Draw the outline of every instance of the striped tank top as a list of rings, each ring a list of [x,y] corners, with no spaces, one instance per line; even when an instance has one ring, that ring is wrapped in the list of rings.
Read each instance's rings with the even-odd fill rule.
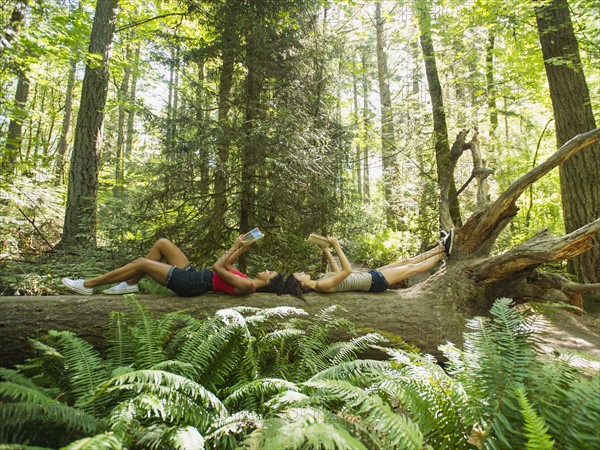
[[[336,291],[337,292],[364,291],[369,291],[372,283],[372,275],[368,272],[353,272],[346,278],[335,287]],[[336,274],[333,272],[328,272],[322,278],[328,278]]]

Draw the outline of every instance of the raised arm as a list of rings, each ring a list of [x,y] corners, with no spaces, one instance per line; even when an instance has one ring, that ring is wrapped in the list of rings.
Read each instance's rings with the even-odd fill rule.
[[[244,295],[252,293],[254,289],[253,283],[250,279],[241,277],[231,272],[233,265],[241,255],[245,252],[249,245],[244,245],[242,240],[246,234],[238,236],[231,247],[217,260],[213,266],[213,269],[222,280],[234,287],[234,295]]]
[[[341,270],[330,277],[324,278],[317,281],[315,288],[318,292],[327,293],[331,293],[336,291],[335,287],[352,273],[352,269],[350,263],[342,250],[340,245],[337,239],[333,237],[329,237],[328,239],[339,259],[341,264]]]
[[[320,247],[323,253],[326,257],[331,268],[332,272],[340,272],[340,269],[337,263],[331,253],[328,247],[324,246]]]

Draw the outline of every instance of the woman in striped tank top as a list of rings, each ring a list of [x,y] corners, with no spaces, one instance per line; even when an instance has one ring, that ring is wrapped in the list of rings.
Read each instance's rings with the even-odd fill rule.
[[[417,256],[399,261],[367,272],[353,272],[350,263],[341,248],[337,239],[333,237],[328,237],[328,241],[336,253],[341,263],[341,269],[337,264],[327,246],[322,246],[321,249],[326,257],[332,270],[317,280],[310,279],[310,275],[303,272],[294,273],[293,276],[303,288],[308,288],[320,293],[330,293],[354,291],[383,292],[392,285],[410,277],[430,269],[445,256],[451,254],[454,235],[454,228],[449,232],[442,232],[442,237],[437,246]]]

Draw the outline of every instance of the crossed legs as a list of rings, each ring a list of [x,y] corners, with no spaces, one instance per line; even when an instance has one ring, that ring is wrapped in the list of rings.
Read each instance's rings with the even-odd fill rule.
[[[189,260],[177,246],[167,239],[161,237],[152,247],[146,256],[98,277],[92,278],[84,281],[84,287],[89,288],[125,281],[129,284],[134,285],[144,276],[148,276],[158,283],[164,285],[168,274],[172,266],[184,268],[190,264]]]
[[[392,285],[407,278],[430,269],[445,256],[445,250],[443,244],[438,244],[436,247],[414,257],[402,260],[376,269],[381,272],[390,285]]]

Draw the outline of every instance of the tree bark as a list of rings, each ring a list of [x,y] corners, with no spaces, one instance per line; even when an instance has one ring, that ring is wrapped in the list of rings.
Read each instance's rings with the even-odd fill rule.
[[[81,99],[75,132],[74,146],[71,161],[66,209],[62,237],[58,246],[70,250],[77,250],[83,248],[96,247],[96,214],[98,183],[99,157],[104,111],[108,91],[109,73],[108,62],[110,58],[119,0],[98,0],[91,34],[88,59],[83,80]]]
[[[448,170],[450,163],[450,152],[448,134],[442,89],[437,68],[436,58],[431,31],[431,20],[430,5],[428,0],[415,0],[415,7],[419,24],[420,34],[420,41],[424,59],[427,82],[432,104],[433,122],[435,145],[435,154],[437,169],[438,183],[440,187],[440,224],[443,229],[449,229],[454,226],[461,226],[462,222],[454,176],[454,170]]]
[[[71,125],[71,118],[73,106],[73,94],[74,90],[77,66],[78,61],[73,56],[70,60],[70,65],[66,88],[64,109],[57,154],[55,164],[56,186],[62,184],[64,177],[65,156],[67,153],[69,132]]]
[[[16,165],[17,157],[20,156],[22,143],[22,131],[24,119],[28,116],[26,107],[29,94],[29,80],[23,72],[19,73],[13,108],[6,138],[5,152],[2,159],[2,173],[14,175]]]
[[[385,49],[384,21],[381,14],[381,2],[377,1],[375,5],[376,7],[376,24],[377,60],[380,104],[381,110],[381,151],[384,192],[384,196],[386,203],[386,214],[387,226],[392,229],[397,229],[398,225],[398,221],[397,214],[393,207],[394,202],[392,192],[392,186],[397,176],[397,159],[395,154],[396,142],[395,134],[394,119],[389,82],[389,74]]]
[[[589,92],[579,54],[578,44],[570,17],[569,6],[566,0],[552,0],[539,3],[535,10],[540,40],[554,113],[557,142],[559,148],[574,136],[596,128]],[[600,143],[591,146],[560,166],[559,170],[565,230],[569,233],[600,217]],[[592,249],[576,258],[569,260],[568,267],[569,272],[577,276],[581,282],[594,283],[600,282],[600,237],[594,239]]]

